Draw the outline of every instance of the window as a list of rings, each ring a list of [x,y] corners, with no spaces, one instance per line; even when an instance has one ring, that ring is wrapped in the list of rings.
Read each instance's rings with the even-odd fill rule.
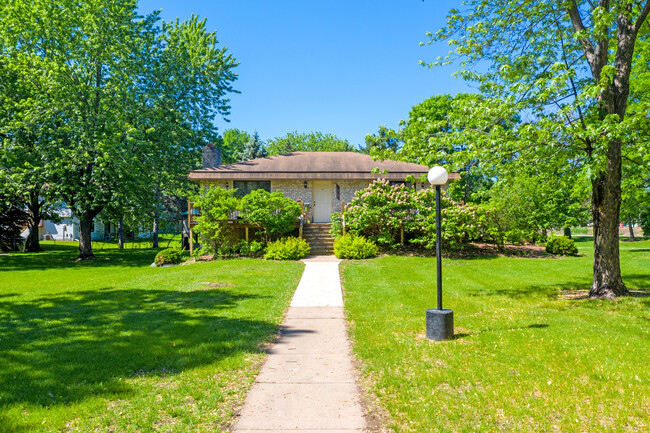
[[[234,181],[233,186],[236,191],[235,195],[240,198],[248,194],[252,191],[259,189],[262,189],[268,192],[271,192],[271,181]]]

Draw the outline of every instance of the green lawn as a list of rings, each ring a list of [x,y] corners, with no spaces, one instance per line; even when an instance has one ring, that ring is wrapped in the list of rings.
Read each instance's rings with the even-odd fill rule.
[[[0,256],[0,432],[100,431],[139,432],[161,431],[186,432],[220,431],[220,426],[227,424],[234,408],[240,403],[264,354],[260,348],[276,331],[303,270],[302,263],[284,263],[255,260],[233,260],[164,268],[150,268],[157,249],[128,249],[120,252],[108,245],[101,249],[95,246],[97,260],[83,263],[73,261],[79,251],[74,243],[50,242],[43,253]]]
[[[576,289],[587,290],[591,279],[592,256],[590,239],[582,239],[578,244],[582,257],[533,259],[492,257],[467,260],[445,260],[443,267],[444,307],[454,309],[457,339],[444,342],[430,342],[424,338],[425,308],[435,308],[435,258],[391,257],[342,264],[346,306],[356,355],[362,362],[370,390],[389,414],[388,425],[398,432],[489,432],[508,431],[531,432],[650,432],[650,297],[625,298],[614,301],[565,298],[565,294]],[[650,296],[650,241],[621,244],[621,257],[624,279],[629,288]]]

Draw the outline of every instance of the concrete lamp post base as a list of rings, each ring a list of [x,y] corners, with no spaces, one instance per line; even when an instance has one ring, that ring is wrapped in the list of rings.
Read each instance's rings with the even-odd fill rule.
[[[430,340],[439,341],[450,339],[452,339],[454,335],[453,322],[453,310],[447,309],[426,309],[426,338]]]

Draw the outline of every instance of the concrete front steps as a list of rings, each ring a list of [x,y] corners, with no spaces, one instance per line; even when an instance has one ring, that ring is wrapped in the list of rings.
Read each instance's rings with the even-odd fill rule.
[[[308,242],[311,248],[311,255],[329,255],[333,254],[334,239],[331,236],[329,232],[331,224],[327,223],[311,223],[303,226],[303,230],[302,234],[304,239]]]

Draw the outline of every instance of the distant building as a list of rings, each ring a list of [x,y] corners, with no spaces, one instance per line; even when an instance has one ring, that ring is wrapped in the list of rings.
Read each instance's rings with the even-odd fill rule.
[[[39,240],[70,241],[79,241],[79,220],[73,213],[71,209],[64,207],[54,211],[59,217],[60,221],[48,220],[41,220],[39,223]],[[95,241],[102,240],[106,240],[110,237],[111,227],[111,223],[104,223],[96,218],[93,223],[93,229],[91,233],[91,239]],[[26,229],[21,235],[24,239],[29,235],[29,229]]]

